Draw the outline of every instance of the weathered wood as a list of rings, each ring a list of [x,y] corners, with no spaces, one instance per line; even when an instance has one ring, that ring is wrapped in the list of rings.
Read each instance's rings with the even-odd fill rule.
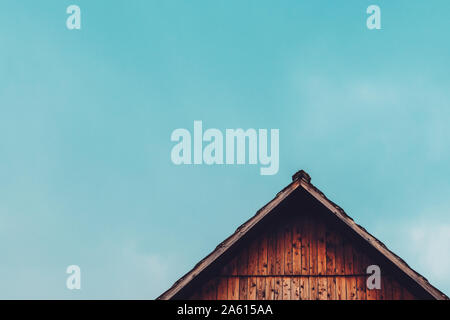
[[[237,276],[237,257],[234,257],[229,264],[229,273],[232,277],[228,277],[228,285],[227,283],[228,291],[228,300],[238,300],[239,298],[239,279]]]
[[[248,273],[248,248],[246,247],[244,247],[239,254],[237,262],[237,275],[241,275],[240,276],[249,274]]]
[[[353,250],[353,260],[354,274],[357,275],[356,278],[356,299],[361,300],[366,300],[366,280],[364,266],[364,254],[355,250]]]
[[[403,292],[402,287],[398,284],[399,283],[395,280],[392,281],[393,295],[393,300],[403,300]]]
[[[275,291],[275,281],[274,277],[267,277],[266,280],[265,296],[267,300],[275,300],[274,289]]]
[[[367,277],[366,270],[369,265],[374,264],[361,247],[354,243],[333,226],[315,216],[302,214],[296,217],[290,222],[283,219],[279,223],[250,239],[249,243],[234,254],[220,269],[218,277],[212,277],[201,285],[198,291],[192,293],[189,299],[268,300],[282,299],[287,300],[327,299],[332,300],[339,299],[378,300],[401,299],[415,299],[414,295],[385,270],[381,267],[381,290],[369,290],[366,286]]]
[[[308,229],[307,218],[304,214],[299,217],[299,222],[300,226],[299,227],[301,235],[301,274],[306,276],[300,278],[300,300],[308,300],[310,297],[309,277],[306,275],[309,275],[309,261],[310,263],[309,252],[310,246],[308,233]]]
[[[300,226],[299,226],[302,239],[301,240],[301,274],[304,275],[308,275],[309,273],[309,246],[310,248],[308,233],[308,228],[307,221],[305,216],[301,216],[299,220]]]
[[[275,277],[274,280],[274,300],[282,300],[283,296],[283,292],[282,279],[281,277]]]
[[[268,235],[265,233],[259,237],[258,250],[258,266],[257,275],[267,275],[268,269]],[[266,281],[265,277],[258,277],[256,281],[257,285],[257,300],[266,300]]]
[[[270,232],[262,233],[251,241],[248,246],[243,248],[222,267],[219,277],[213,277],[202,285],[199,290],[191,295],[189,299],[267,300],[284,299],[288,300],[327,299],[353,299],[364,300],[415,299],[414,295],[400,284],[381,267],[381,290],[369,290],[366,286],[367,276],[366,272],[367,266],[373,264],[363,250],[322,221],[319,221],[310,216],[308,220],[301,216],[288,226],[284,222]],[[292,256],[292,275],[290,273],[289,256]],[[278,248],[284,248],[283,255],[277,254]],[[287,274],[275,274],[283,269]],[[281,266],[277,265],[277,260],[283,262]]]
[[[268,274],[272,275],[277,274],[277,265],[276,267],[277,259],[277,235],[276,230],[271,230],[271,232],[269,232],[267,236],[268,258]]]
[[[290,299],[293,300],[299,300],[300,298],[300,278],[298,277],[293,277],[291,280],[291,288]]]
[[[290,300],[291,298],[291,278],[289,277],[284,276],[283,278],[282,276],[282,300]]]
[[[309,300],[309,279],[307,276],[303,276],[299,278],[300,292],[300,299],[303,300]]]
[[[332,228],[328,227],[326,230],[326,274],[329,275],[335,275],[336,273],[336,234]],[[336,278],[334,277],[327,277],[327,300],[336,300]]]
[[[302,260],[301,253],[301,241],[302,237],[301,228],[301,220],[296,217],[294,221],[294,223],[292,227],[292,250],[293,270],[293,274],[298,275],[300,275],[302,271],[302,267],[301,264]]]
[[[256,300],[257,296],[257,278],[255,277],[248,277],[247,282],[248,280],[248,291],[247,296],[248,300]]]
[[[257,275],[258,273],[258,239],[254,239],[250,244],[248,252],[248,274],[251,275]]]
[[[317,279],[317,284],[318,300],[328,300],[328,291],[327,293],[328,287],[327,282],[328,280],[326,276],[327,272],[326,267],[327,267],[326,254],[326,229],[324,223],[321,221],[317,221],[317,241],[318,249],[317,247],[318,257],[317,259],[318,263],[318,273],[319,277]]]
[[[217,292],[217,299],[220,300],[227,300],[228,298],[228,278],[226,277],[221,277],[218,279]]]
[[[309,287],[310,293],[309,291],[310,300],[318,300],[317,285],[317,279],[316,275],[318,275],[318,265],[317,260],[318,254],[317,250],[318,244],[318,240],[316,236],[317,234],[317,225],[313,221],[311,216],[308,216],[306,220],[306,224],[308,227],[307,236],[309,240],[309,257],[310,261],[309,270],[309,274],[313,276],[309,278]]]
[[[276,255],[275,259],[276,261],[274,274],[279,275],[284,275],[285,260],[284,262],[285,255],[284,253],[285,251],[285,243],[284,238],[285,240],[284,229],[280,226],[276,231],[276,235],[277,239],[276,242]]]
[[[293,251],[292,244],[293,240],[292,235],[292,227],[289,223],[284,226],[284,241],[285,245],[284,250],[284,274],[287,275],[291,275],[293,272],[293,260],[292,255]]]
[[[257,287],[256,299],[259,300],[266,300],[266,278],[264,277],[258,277],[256,281]]]
[[[246,277],[245,277],[248,273],[248,249],[249,248],[245,247],[240,252],[238,260],[237,273],[240,276],[245,276],[239,278],[239,300],[246,300],[247,298],[248,286],[248,281]]]
[[[247,300],[248,298],[248,279],[245,277],[239,277],[239,300]]]
[[[348,239],[344,239],[345,265],[345,274],[348,275],[354,275],[353,270],[353,247],[351,243]],[[356,277],[352,276],[347,276],[346,279],[346,284],[347,300],[354,300],[357,298],[356,295]]]
[[[268,273],[268,236],[267,234],[263,234],[259,237],[258,248],[258,265],[257,274],[260,275],[267,275]]]
[[[388,275],[383,275],[382,273],[382,279],[381,277],[382,283],[382,299],[385,300],[391,300],[393,299],[392,292],[392,286],[390,278]]]
[[[336,237],[335,251],[336,253],[336,259],[335,268],[337,277],[336,278],[336,300],[346,300],[347,298],[345,277],[342,276],[345,275],[345,262],[344,245],[344,241],[341,235]]]
[[[369,289],[368,285],[367,287],[366,285],[366,299],[369,300],[377,300],[377,289]],[[369,276],[371,276],[366,273],[368,265],[369,266],[372,265],[371,259],[367,256],[364,256],[363,258],[364,264],[364,268],[365,272],[364,273],[366,274],[365,279],[366,283]]]
[[[202,299],[209,300],[216,300],[217,298],[217,292],[216,287],[217,289],[218,280],[217,278],[213,278],[207,282],[205,286],[206,288],[202,295]]]

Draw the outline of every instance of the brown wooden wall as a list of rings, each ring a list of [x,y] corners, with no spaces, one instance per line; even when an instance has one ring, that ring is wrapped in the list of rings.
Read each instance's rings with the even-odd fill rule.
[[[260,234],[234,256],[222,269],[218,274],[202,284],[190,298],[194,299],[265,300],[313,300],[317,299],[330,300],[371,300],[414,299],[416,298],[381,267],[381,290],[369,290],[366,286],[366,267],[372,264],[377,264],[345,236],[317,217],[307,216],[298,216],[290,219],[289,223],[284,223]]]

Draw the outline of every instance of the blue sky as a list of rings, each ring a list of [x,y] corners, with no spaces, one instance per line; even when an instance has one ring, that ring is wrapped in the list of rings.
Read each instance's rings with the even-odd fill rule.
[[[0,289],[0,298],[155,298],[290,182],[291,175],[301,168],[312,174],[312,182],[356,220],[440,289],[450,295],[450,181],[450,101],[448,1],[228,1],[55,1],[3,1],[0,13]],[[175,166],[170,160],[170,133],[177,128],[192,128],[194,120],[202,120],[205,128],[280,128],[280,170],[276,176],[260,176],[258,166]],[[66,288],[66,266],[73,264],[81,266],[83,289],[71,291]],[[69,31],[66,27],[66,8],[73,3],[81,7],[82,29]],[[366,8],[371,4],[380,5],[382,30],[366,29]]]

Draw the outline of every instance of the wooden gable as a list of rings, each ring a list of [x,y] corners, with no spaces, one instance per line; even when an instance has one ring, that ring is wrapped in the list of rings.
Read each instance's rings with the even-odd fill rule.
[[[223,242],[209,255],[197,264],[193,269],[158,298],[160,299],[285,300],[365,300],[420,299],[449,299],[444,294],[432,286],[428,282],[365,230],[359,226],[340,208],[325,197],[320,191],[310,184],[310,178],[303,170],[293,176],[293,182],[281,192],[252,218],[237,229],[235,233]],[[366,288],[368,265],[378,265],[381,271],[381,290]]]
[[[349,237],[342,233],[340,229],[311,212],[296,212],[296,214],[268,227],[236,252],[232,258],[214,275],[196,288],[187,298],[192,299],[219,299],[240,300],[244,299],[271,300],[347,300],[418,299],[387,270],[381,266],[382,277],[381,290],[366,288],[367,266],[377,264],[377,259],[369,255]]]

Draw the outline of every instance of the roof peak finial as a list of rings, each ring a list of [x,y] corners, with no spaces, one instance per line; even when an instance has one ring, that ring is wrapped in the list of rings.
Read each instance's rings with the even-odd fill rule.
[[[305,171],[303,170],[299,170],[292,176],[292,180],[294,181],[302,179],[309,183],[311,182],[311,178],[309,174]]]

